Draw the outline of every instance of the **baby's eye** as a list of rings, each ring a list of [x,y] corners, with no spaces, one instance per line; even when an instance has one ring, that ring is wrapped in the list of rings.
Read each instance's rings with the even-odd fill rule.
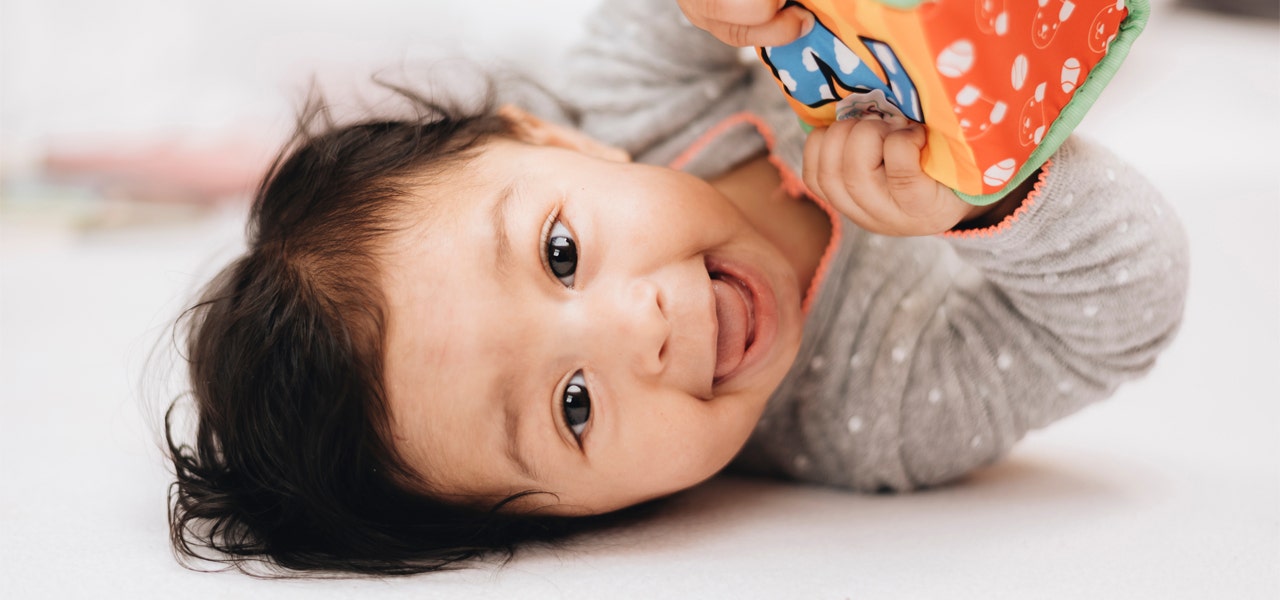
[[[574,287],[574,274],[576,270],[578,259],[578,252],[573,235],[558,219],[553,225],[548,235],[545,248],[547,264],[554,275],[567,287]]]
[[[581,371],[577,371],[570,379],[563,392],[562,403],[564,418],[567,425],[574,434],[575,438],[580,438],[590,418],[591,407],[589,394],[585,385],[585,380]]]

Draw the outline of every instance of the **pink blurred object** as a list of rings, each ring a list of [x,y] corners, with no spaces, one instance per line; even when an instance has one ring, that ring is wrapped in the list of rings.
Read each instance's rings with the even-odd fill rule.
[[[69,181],[94,186],[107,196],[148,202],[171,203],[219,204],[242,201],[250,196],[268,166],[272,155],[268,143],[245,136],[195,143],[176,138],[106,142],[52,144],[43,161],[44,174],[52,179]]]

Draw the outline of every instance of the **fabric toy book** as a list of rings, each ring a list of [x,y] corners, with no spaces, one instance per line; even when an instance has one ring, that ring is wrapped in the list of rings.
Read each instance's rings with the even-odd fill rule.
[[[1147,21],[1148,0],[803,0],[797,3],[814,14],[816,23],[810,32],[786,46],[760,48],[760,58],[768,65],[802,122],[814,128],[847,118],[909,119],[925,125],[928,141],[922,161],[925,172],[956,191],[965,201],[981,206],[998,200],[1037,170],[1074,129],[1118,68]]]

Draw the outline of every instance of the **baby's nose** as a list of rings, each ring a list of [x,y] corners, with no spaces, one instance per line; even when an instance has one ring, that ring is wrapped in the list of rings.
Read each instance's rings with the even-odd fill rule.
[[[646,279],[638,278],[621,284],[611,320],[615,325],[612,332],[606,333],[612,338],[609,342],[639,375],[657,375],[665,369],[666,346],[672,330],[663,309],[663,299],[661,289],[653,282]]]

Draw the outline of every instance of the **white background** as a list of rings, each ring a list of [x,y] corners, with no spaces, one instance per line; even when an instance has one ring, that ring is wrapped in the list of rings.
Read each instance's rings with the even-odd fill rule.
[[[1146,172],[1176,205],[1193,241],[1193,283],[1181,337],[1146,380],[1124,387],[1114,399],[1029,438],[1008,461],[959,486],[911,496],[871,496],[742,480],[720,479],[677,499],[670,510],[637,528],[597,535],[556,549],[531,549],[506,566],[388,581],[261,581],[242,576],[197,574],[179,568],[169,555],[164,514],[167,475],[154,438],[154,407],[167,401],[168,375],[145,362],[195,288],[239,247],[242,214],[235,208],[125,227],[88,228],[77,225],[84,203],[62,210],[15,210],[25,188],[8,184],[0,216],[0,598],[272,597],[555,598],[629,597],[902,598],[1273,598],[1280,597],[1280,375],[1280,151],[1280,30],[1274,25],[1210,16],[1156,0],[1153,18],[1121,72],[1080,128]],[[452,2],[375,0],[365,2],[4,0],[0,7],[0,163],[10,184],[28,180],[42,150],[55,140],[141,139],[174,134],[214,138],[229,131],[282,132],[308,79],[354,83],[373,70],[409,65],[447,53],[510,60],[538,76],[553,73],[557,58],[578,31],[589,0]]]

